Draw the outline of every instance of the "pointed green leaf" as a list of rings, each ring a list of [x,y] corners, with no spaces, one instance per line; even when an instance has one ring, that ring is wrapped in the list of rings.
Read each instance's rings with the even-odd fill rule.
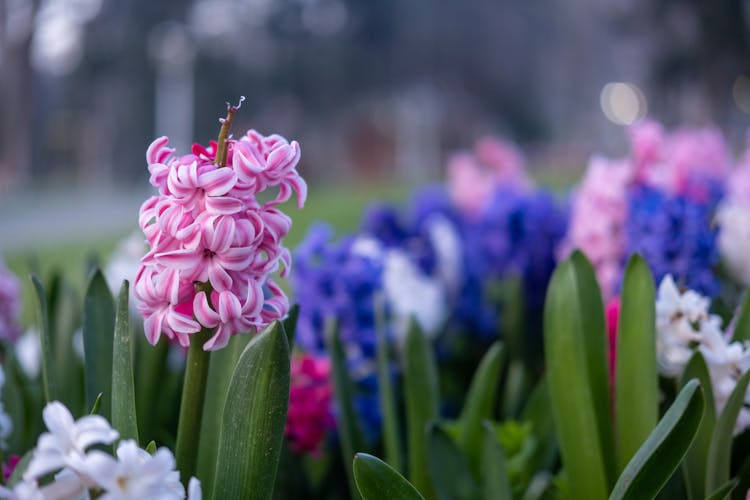
[[[740,377],[717,420],[711,440],[707,462],[706,481],[706,495],[710,494],[729,481],[730,477],[730,466],[732,442],[735,424],[740,411],[743,406],[750,378],[750,371],[747,371]]]
[[[98,414],[100,409],[103,394],[99,393],[96,398],[93,405],[92,406],[89,413],[91,415]]]
[[[429,471],[437,498],[441,500],[468,500],[478,498],[480,494],[480,488],[472,473],[469,463],[461,450],[445,430],[437,425],[430,425],[427,434],[427,460],[429,467]]]
[[[691,380],[682,389],[675,400],[649,436],[624,469],[610,496],[610,500],[655,498],[682,460],[690,446],[698,430],[703,413],[704,401],[703,393],[697,380]]]
[[[622,471],[632,457],[654,428],[658,420],[658,375],[656,355],[656,347],[655,289],[652,275],[647,263],[640,255],[635,254],[629,259],[625,272],[621,295],[621,307],[619,317],[617,339],[617,356],[615,384],[615,429],[618,472]]]
[[[550,411],[550,400],[546,376],[543,376],[538,382],[528,399],[521,415],[520,421],[530,422],[537,445],[533,455],[529,460],[529,470],[542,470],[551,468],[557,455],[557,444],[554,434],[554,425],[552,415]]]
[[[611,428],[609,421],[609,397],[607,385],[606,353],[602,300],[591,296],[599,293],[598,285],[589,278],[579,281],[573,260],[566,260],[556,268],[548,288],[544,311],[544,340],[550,401],[556,434],[573,498],[605,498],[609,490],[608,465],[612,461]]]
[[[48,312],[47,297],[43,286],[38,276],[32,274],[31,278],[37,297],[37,315],[40,328],[40,336],[42,355],[42,381],[45,400],[49,402],[57,399],[57,389],[55,381],[53,378],[54,368],[52,353],[52,342]]]
[[[338,324],[334,318],[328,318],[326,325],[326,335],[327,347],[330,354],[331,360],[335,394],[339,410],[338,423],[342,456],[347,473],[347,477],[352,499],[357,499],[359,494],[355,483],[352,468],[353,458],[356,453],[364,448],[364,441],[354,408],[354,388],[348,373],[346,356],[340,339]]]
[[[724,500],[730,497],[732,493],[739,483],[739,479],[736,478],[726,483],[711,494],[707,498],[707,500]]]
[[[750,292],[746,291],[745,293],[736,319],[732,341],[746,341],[750,340]]]
[[[716,409],[713,403],[714,399],[712,387],[707,365],[700,351],[696,351],[687,364],[683,372],[681,386],[685,386],[690,379],[698,379],[704,394],[705,401],[712,402],[704,405],[703,418],[697,435],[682,464],[685,482],[689,498],[696,500],[704,497],[708,454],[716,420]]]
[[[360,494],[364,500],[379,500],[383,499],[396,500],[416,500],[423,499],[422,495],[400,474],[386,463],[374,456],[363,453],[357,453],[354,458],[353,465],[353,471],[356,483]]]
[[[269,499],[272,495],[283,439],[289,393],[290,373],[288,341],[279,323],[275,322],[251,340],[240,357],[228,389],[219,441],[213,498]]]
[[[580,307],[578,311],[581,327],[581,340],[585,358],[593,409],[596,420],[596,427],[602,452],[606,476],[610,487],[614,484],[616,476],[616,467],[614,449],[614,437],[611,418],[611,401],[610,397],[608,341],[602,296],[594,269],[587,257],[577,249],[570,257],[575,273],[577,284],[576,289]]]
[[[136,412],[133,367],[133,352],[129,320],[129,282],[124,280],[120,289],[117,306],[113,346],[112,389],[111,395],[112,401],[112,426],[118,430],[122,439],[132,439],[139,442]]]
[[[519,360],[514,359],[510,363],[507,373],[504,385],[500,410],[504,420],[511,420],[516,418],[523,404],[524,400],[528,395],[529,391],[529,379],[524,364]]]
[[[109,419],[111,411],[112,363],[115,311],[114,300],[103,275],[100,270],[96,270],[90,278],[86,294],[84,307],[83,330],[85,366],[86,407],[92,407],[99,392],[104,394],[101,403],[101,413],[104,417]]]
[[[8,479],[7,484],[11,489],[15,485],[22,480],[23,475],[26,471],[30,462],[33,457],[35,449],[31,449],[23,455],[19,461]]]
[[[282,325],[284,332],[287,337],[289,345],[290,353],[294,346],[296,330],[297,323],[299,315],[299,304],[294,304],[290,309],[286,319],[283,320]]]
[[[489,422],[485,420],[481,423],[484,433],[484,437],[481,467],[482,465],[482,487],[484,500],[512,500],[513,498],[506,462],[506,457],[495,430]]]
[[[503,345],[499,342],[495,342],[489,349],[481,361],[473,377],[465,403],[458,419],[458,436],[457,443],[467,457],[475,477],[479,477],[481,463],[483,438],[482,433],[482,420],[491,419],[494,406],[503,358]]]
[[[430,498],[434,496],[429,476],[427,460],[427,424],[438,417],[439,394],[437,368],[432,349],[415,320],[412,317],[406,339],[404,362],[404,394],[406,406],[408,450],[408,468],[410,481],[424,496]]]
[[[380,402],[382,410],[382,427],[385,461],[397,471],[402,471],[401,449],[400,445],[401,441],[399,431],[395,400],[392,387],[391,366],[389,354],[389,348],[386,336],[385,306],[382,296],[377,296],[374,305],[376,317],[376,346],[378,387]]]
[[[209,365],[208,380],[210,384],[210,389],[206,391],[199,440],[197,474],[201,481],[204,491],[213,491],[213,482],[219,442],[219,435],[228,388],[238,360],[251,338],[251,334],[232,335],[226,348],[213,352],[210,358]]]
[[[147,445],[145,449],[145,451],[152,455],[156,452],[157,448],[156,442],[152,439]]]

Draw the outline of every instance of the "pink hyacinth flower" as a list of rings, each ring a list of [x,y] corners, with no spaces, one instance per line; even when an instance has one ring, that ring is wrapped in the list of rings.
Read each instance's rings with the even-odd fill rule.
[[[3,263],[0,259],[0,339],[11,341],[15,341],[20,337],[22,330],[19,321],[21,309],[21,287],[19,282],[15,275],[5,268]]]
[[[264,303],[263,291],[257,283],[251,281],[247,285],[246,297],[242,304],[235,294],[229,291],[213,292],[211,299],[216,308],[216,311],[210,306],[205,292],[199,292],[194,298],[194,313],[199,322],[206,327],[215,329],[215,333],[204,345],[204,350],[216,350],[226,346],[231,334],[241,331],[247,331],[261,322],[259,317]]]
[[[332,402],[333,390],[331,379],[331,365],[328,359],[315,357],[307,354],[293,356],[291,361],[290,389],[288,410],[285,428],[285,434],[292,450],[298,453],[311,453],[315,455],[319,454],[327,432],[336,426],[331,406]]]

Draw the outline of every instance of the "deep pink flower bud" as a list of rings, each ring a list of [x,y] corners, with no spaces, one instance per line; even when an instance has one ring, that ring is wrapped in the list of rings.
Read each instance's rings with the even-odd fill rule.
[[[331,407],[333,391],[331,380],[331,368],[330,361],[326,358],[317,358],[307,354],[293,355],[291,362],[291,373],[289,403],[285,432],[291,448],[298,453],[307,453],[318,454],[327,432],[335,427],[335,423]]]

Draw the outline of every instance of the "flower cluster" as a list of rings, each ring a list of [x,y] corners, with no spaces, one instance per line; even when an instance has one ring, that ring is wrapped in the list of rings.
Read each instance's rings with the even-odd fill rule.
[[[456,153],[448,160],[448,178],[451,197],[458,208],[470,216],[478,216],[485,210],[495,191],[499,187],[506,187],[523,189],[532,185],[525,172],[525,159],[516,146],[505,140],[492,137],[486,137],[477,141],[472,152],[461,151]]]
[[[331,368],[330,361],[326,358],[320,358],[307,354],[292,355],[291,364],[290,393],[288,410],[285,429],[285,434],[292,449],[298,453],[319,453],[327,431],[335,427],[335,423],[331,406],[333,391],[331,380]]]
[[[678,277],[692,287],[712,296],[718,292],[718,282],[714,273],[719,260],[717,229],[713,223],[718,201],[723,195],[732,162],[728,148],[720,132],[716,128],[680,129],[668,134],[659,123],[647,120],[630,128],[631,152],[627,158],[613,161],[594,156],[579,189],[575,192],[568,235],[561,254],[580,247],[593,263],[605,300],[616,295],[627,256],[635,251],[642,254],[659,280],[669,273]]]
[[[162,333],[184,346],[190,345],[190,336],[203,328],[213,330],[213,336],[202,346],[207,350],[219,349],[226,345],[231,335],[259,328],[288,314],[288,298],[270,276],[282,266],[281,274],[285,276],[290,264],[290,253],[281,243],[291,226],[291,220],[276,207],[296,192],[299,207],[303,206],[306,195],[306,186],[296,169],[300,154],[299,145],[278,135],[263,136],[252,129],[242,138],[208,146],[194,145],[190,154],[176,157],[165,136],[156,140],[148,147],[147,158],[151,184],[160,192],[141,206],[139,222],[151,249],[141,260],[134,287],[139,309],[144,318],[147,339],[155,344]],[[268,188],[278,188],[277,197],[262,203],[256,197]]]
[[[173,455],[167,448],[159,448],[153,455],[138,447],[134,440],[123,440],[118,445],[115,458],[93,446],[112,444],[120,436],[102,416],[90,415],[74,420],[70,412],[62,403],[55,401],[47,405],[43,411],[43,419],[48,431],[41,435],[21,481],[11,488],[0,488],[0,498],[14,499],[69,498],[86,497],[91,491],[99,498],[113,500],[123,498],[183,499],[186,495],[185,489],[180,482]],[[202,496],[198,480],[192,477],[188,490],[188,499],[199,500]],[[42,485],[38,482],[48,474],[54,474],[54,481]]]
[[[6,269],[1,259],[0,262],[0,338],[9,341],[16,341],[22,332],[19,321],[21,309],[21,287],[16,276]]]
[[[709,312],[710,299],[691,289],[681,293],[670,274],[661,281],[658,290],[656,307],[657,335],[657,355],[660,371],[664,376],[675,377],[680,376],[685,366],[697,349],[702,354],[708,367],[713,389],[715,402],[718,412],[724,407],[739,378],[750,368],[750,342],[731,341],[731,332],[725,333],[722,329],[720,317]],[[750,410],[742,408],[735,427],[735,433],[750,427]],[[750,403],[750,397],[746,396],[746,403]]]

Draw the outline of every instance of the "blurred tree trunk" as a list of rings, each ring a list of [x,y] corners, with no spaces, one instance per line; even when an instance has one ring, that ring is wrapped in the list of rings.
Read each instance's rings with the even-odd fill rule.
[[[24,6],[24,2],[0,2],[0,24],[3,28],[0,44],[0,101],[2,105],[0,136],[0,192],[8,191],[24,183],[31,176],[33,123],[34,111],[33,84],[33,70],[31,66],[30,54],[33,29],[33,20],[39,5],[39,0],[28,0]],[[26,16],[10,9],[28,9]]]

